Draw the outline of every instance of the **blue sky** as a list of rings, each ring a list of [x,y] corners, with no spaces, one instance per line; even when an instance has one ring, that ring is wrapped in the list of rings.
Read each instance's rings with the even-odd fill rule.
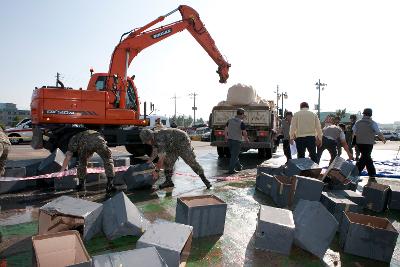
[[[321,106],[323,111],[347,108],[352,111],[359,111],[366,107],[374,108],[374,118],[380,122],[400,121],[400,116],[396,110],[399,100],[400,38],[398,32],[400,21],[398,1],[344,0],[331,1],[311,0],[262,1],[250,0],[246,1],[210,0],[177,2],[172,0],[126,1],[85,0],[55,1],[21,1],[4,1],[0,13],[1,47],[0,51],[1,65],[0,102],[14,102],[21,108],[28,108],[33,87],[55,84],[55,72],[61,72],[65,86],[77,88],[85,88],[89,79],[89,70],[92,66],[96,72],[107,72],[111,54],[122,33],[145,24],[183,4],[187,4],[197,10],[220,50],[232,65],[229,82],[223,85],[218,83],[217,66],[187,31],[179,33],[141,52],[131,65],[127,74],[134,74],[141,101],[154,102],[159,114],[172,115],[174,111],[173,94],[178,96],[178,114],[192,114],[191,108],[193,101],[188,95],[192,92],[200,94],[196,100],[198,107],[197,117],[207,118],[212,107],[225,98],[229,87],[237,83],[252,85],[260,96],[267,99],[276,99],[274,92],[277,84],[290,95],[283,105],[296,112],[301,101],[308,101],[312,107],[317,103],[318,92],[314,84],[319,78],[328,85],[322,93]],[[179,20],[179,12],[169,17],[163,24]]]

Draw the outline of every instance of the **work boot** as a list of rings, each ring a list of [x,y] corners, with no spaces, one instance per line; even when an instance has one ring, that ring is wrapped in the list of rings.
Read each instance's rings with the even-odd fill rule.
[[[235,169],[238,171],[242,171],[243,169],[243,165],[239,164],[239,166]]]
[[[210,189],[212,185],[211,184],[207,178],[206,178],[204,174],[201,174],[199,175],[201,179],[207,188],[208,189]]]
[[[170,187],[174,187],[174,182],[173,184],[172,179],[167,177],[165,181],[161,184],[159,185],[159,189],[167,188]]]
[[[116,187],[114,186],[113,181],[114,177],[107,177],[106,193],[108,194],[114,191],[116,191]]]

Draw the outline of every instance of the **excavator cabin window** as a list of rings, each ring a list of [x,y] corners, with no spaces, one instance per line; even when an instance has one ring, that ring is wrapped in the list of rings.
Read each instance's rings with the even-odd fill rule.
[[[131,81],[128,81],[128,85],[126,97],[126,107],[127,109],[131,109],[137,111],[137,105],[135,91]]]
[[[102,91],[106,90],[106,81],[107,77],[105,76],[99,76],[97,80],[95,86],[96,84],[96,90],[98,91]]]

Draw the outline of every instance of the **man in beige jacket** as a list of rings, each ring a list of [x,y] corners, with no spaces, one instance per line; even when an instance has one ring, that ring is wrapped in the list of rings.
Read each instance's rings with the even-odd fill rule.
[[[318,160],[316,151],[316,147],[321,145],[322,133],[320,121],[318,117],[313,112],[309,111],[309,106],[307,102],[303,102],[299,105],[301,110],[295,113],[292,119],[290,129],[290,143],[292,144],[296,141],[297,154],[297,158],[305,158],[305,152],[307,148],[310,158],[315,162],[319,161]]]

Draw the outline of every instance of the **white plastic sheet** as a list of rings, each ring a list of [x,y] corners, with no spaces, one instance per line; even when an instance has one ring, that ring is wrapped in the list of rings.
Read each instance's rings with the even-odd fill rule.
[[[296,144],[294,141],[292,145],[291,143],[290,146],[291,155],[293,155],[297,154],[297,151]]]

